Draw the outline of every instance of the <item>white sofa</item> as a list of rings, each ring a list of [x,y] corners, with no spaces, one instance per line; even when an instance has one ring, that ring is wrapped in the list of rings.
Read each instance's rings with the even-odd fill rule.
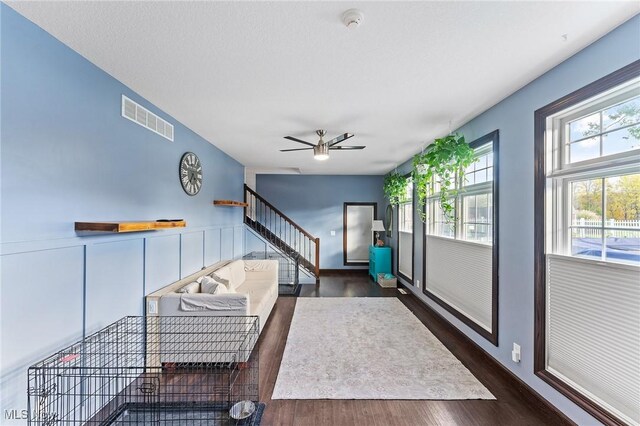
[[[148,348],[158,355],[160,363],[189,363],[246,362],[277,300],[278,294],[278,260],[239,260],[218,264],[200,271],[147,296],[147,311],[153,302],[157,304],[158,327],[148,334],[158,336],[155,340],[150,337]],[[228,289],[222,294],[200,293],[200,281],[206,276],[212,276]],[[191,284],[192,293],[179,293],[180,289]],[[216,321],[203,320],[202,317],[226,317]],[[260,318],[257,331],[252,317]]]
[[[159,316],[258,316],[261,331],[277,301],[278,293],[278,260],[236,260],[222,267],[211,270],[207,269],[181,280],[181,286],[172,285],[173,290],[161,296],[159,303]],[[207,298],[218,303],[208,303],[208,305],[218,305],[214,308],[195,310],[184,310],[181,306],[182,293],[176,292],[182,287],[198,280],[198,278],[213,274],[228,280],[229,293],[212,295],[198,292],[203,298]]]

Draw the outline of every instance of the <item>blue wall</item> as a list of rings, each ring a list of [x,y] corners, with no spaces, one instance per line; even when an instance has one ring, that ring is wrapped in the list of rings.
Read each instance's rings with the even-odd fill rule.
[[[343,202],[377,202],[378,219],[384,214],[383,183],[383,176],[309,175],[258,175],[256,179],[256,191],[272,204],[313,235],[320,238],[320,269],[354,269],[343,265]],[[335,230],[336,236],[329,235],[331,230]]]
[[[499,347],[494,346],[422,294],[422,290],[409,286],[423,301],[450,321],[494,357],[579,424],[598,424],[594,419],[533,374],[534,312],[534,257],[533,253],[534,235],[534,140],[534,111],[640,58],[640,16],[636,16],[604,37],[458,129],[469,142],[496,129],[500,130],[499,223],[499,277]],[[423,268],[422,225],[416,214],[416,233],[414,278],[422,281]],[[522,358],[520,364],[512,363],[510,353],[513,341],[521,344]],[[409,160],[398,169],[402,174],[411,170],[411,161]],[[393,239],[393,249],[398,245]]]
[[[0,425],[15,423],[4,418],[4,410],[25,409],[26,367],[57,349],[101,328],[123,316],[142,314],[144,295],[221,259],[241,256],[243,249],[242,210],[212,206],[213,199],[243,199],[243,166],[5,5],[1,4],[1,112],[0,119],[1,213],[0,238],[1,292]],[[189,225],[185,229],[117,235],[79,235],[74,232],[74,221],[129,220],[151,220],[159,218],[184,218]],[[120,111],[122,93],[175,125],[175,141],[171,142],[122,117]],[[182,191],[178,178],[178,166],[182,153],[193,150],[200,158],[204,168],[204,182],[200,193],[192,198]]]
[[[242,210],[211,206],[214,198],[242,199],[243,166],[4,5],[0,4],[1,46],[0,181],[0,279],[0,414],[9,409],[25,409],[26,367],[33,362],[124,315],[142,314],[142,296],[222,258],[242,255]],[[461,131],[470,141],[495,129],[500,129],[500,344],[497,349],[417,291],[417,295],[579,424],[593,424],[595,420],[533,375],[533,112],[544,105],[640,58],[640,17],[636,17],[462,127]],[[384,215],[381,176],[331,176],[258,175],[257,191],[323,241],[321,268],[342,268],[342,203],[346,201],[378,201],[378,218]],[[73,221],[150,219],[183,217],[190,227],[180,230],[124,235],[78,236],[73,230]],[[120,94],[125,94],[175,125],[175,142],[170,142],[120,117]],[[189,198],[178,185],[177,170],[180,155],[186,151],[197,152],[206,170],[201,194]],[[422,279],[422,238],[417,238],[414,277]],[[510,360],[511,342],[522,345],[522,362],[514,365]],[[409,161],[400,170],[409,171]],[[424,231],[418,224],[417,236]],[[2,425],[13,423],[2,418]]]

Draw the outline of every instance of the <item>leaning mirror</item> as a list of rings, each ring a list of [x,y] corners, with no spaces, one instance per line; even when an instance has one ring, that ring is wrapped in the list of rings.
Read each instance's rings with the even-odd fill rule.
[[[392,235],[393,212],[393,206],[389,204],[386,209],[385,216],[385,221],[386,237],[390,238]]]

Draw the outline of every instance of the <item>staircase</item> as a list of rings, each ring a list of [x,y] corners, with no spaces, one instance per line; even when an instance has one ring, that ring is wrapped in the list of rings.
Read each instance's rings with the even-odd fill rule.
[[[283,213],[246,185],[244,199],[246,204],[244,223],[284,255],[297,262],[301,268],[318,279],[319,275],[319,265],[320,239],[313,236],[289,218]]]

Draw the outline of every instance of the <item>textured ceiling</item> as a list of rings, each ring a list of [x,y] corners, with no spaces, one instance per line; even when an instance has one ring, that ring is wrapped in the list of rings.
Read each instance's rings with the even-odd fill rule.
[[[298,169],[307,174],[381,174],[406,160],[427,143],[448,132],[450,120],[454,129],[624,22],[640,10],[639,2],[164,2],[7,2],[10,6],[248,167],[268,169]],[[289,134],[315,143],[314,129],[326,128],[328,139],[346,131],[357,134],[347,144],[366,145],[366,150],[333,152],[329,161],[315,162],[310,151],[279,153],[279,149],[303,147],[282,138]],[[364,23],[355,30],[348,30],[341,22],[342,11],[357,6],[365,15]]]

